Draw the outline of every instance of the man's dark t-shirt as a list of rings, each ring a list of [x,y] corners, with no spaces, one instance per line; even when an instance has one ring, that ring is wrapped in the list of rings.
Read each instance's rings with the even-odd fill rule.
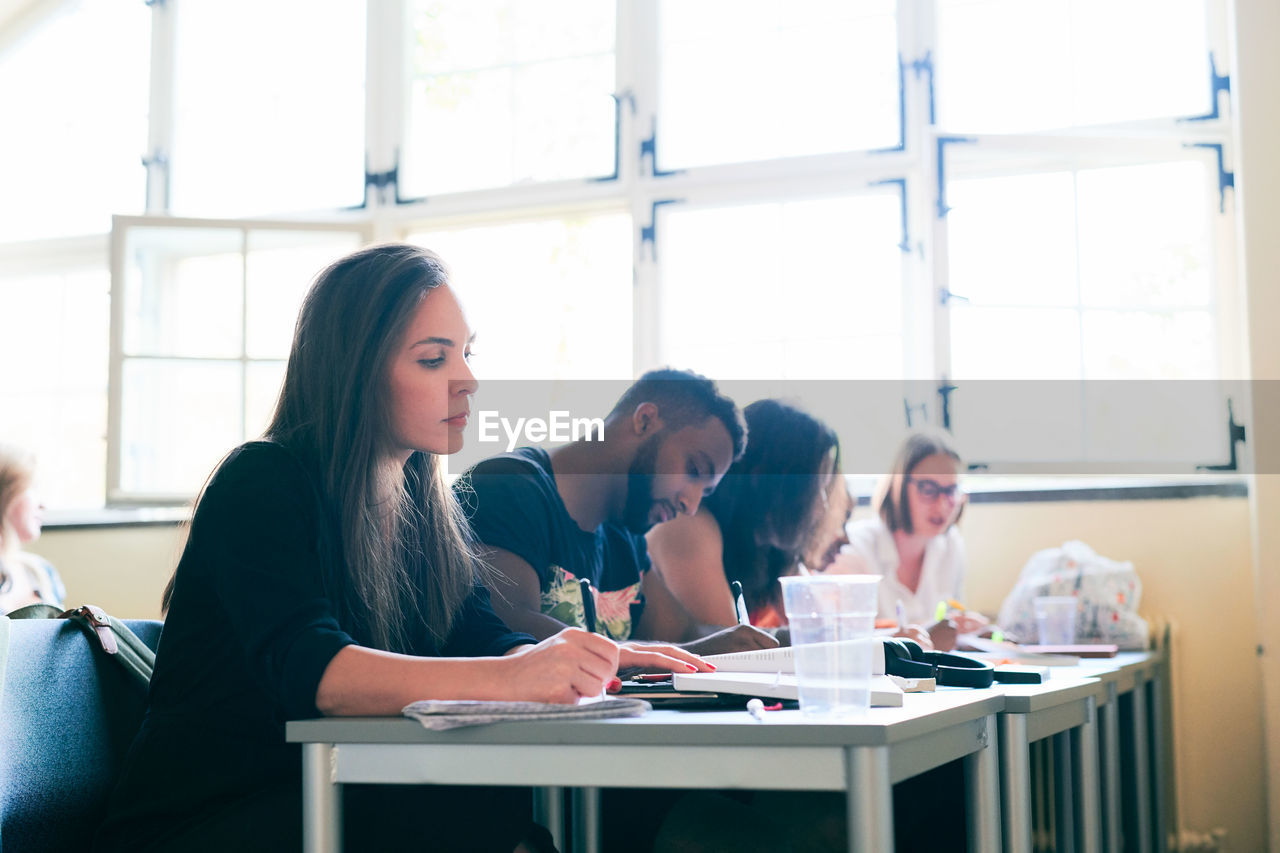
[[[527,561],[538,575],[541,591],[541,612],[566,624],[583,627],[584,617],[578,579],[589,578],[596,591],[597,628],[619,642],[629,638],[644,603],[639,591],[641,576],[650,566],[644,537],[610,521],[591,531],[583,531],[572,518],[559,495],[549,455],[540,448],[527,447],[480,462],[455,483],[455,491],[472,524],[477,539],[485,545],[506,550]]]

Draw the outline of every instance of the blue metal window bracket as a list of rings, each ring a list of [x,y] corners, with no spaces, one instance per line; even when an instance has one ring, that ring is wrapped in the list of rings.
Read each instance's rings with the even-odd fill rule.
[[[903,253],[908,253],[912,250],[909,238],[908,203],[905,177],[895,179],[889,179],[873,182],[869,185],[875,186],[880,185],[895,185],[899,189],[900,195],[901,226],[902,230],[902,239],[898,246]]]
[[[612,173],[607,175],[588,178],[588,182],[609,182],[617,180],[620,172],[621,150],[621,134],[622,106],[624,101],[629,103],[633,115],[635,111],[635,100],[633,95],[630,91],[619,93],[609,93],[614,101],[615,112],[614,121],[614,165]]]
[[[1214,54],[1210,51],[1209,56],[1211,96],[1211,111],[1203,115],[1180,118],[1179,121],[1204,121],[1220,118],[1219,95],[1225,92],[1229,98],[1231,91],[1229,74],[1218,74]]]
[[[360,204],[347,207],[346,210],[362,210],[368,207],[368,189],[371,185],[376,191],[380,200],[385,200],[388,188],[392,189],[392,199],[396,205],[412,204],[425,201],[427,197],[405,198],[401,197],[398,176],[400,154],[397,148],[393,167],[388,171],[376,173],[369,171],[367,154],[366,161],[364,183],[365,197]]]
[[[904,151],[906,134],[906,72],[907,64],[899,53],[898,58],[899,141],[897,145],[874,150],[869,153],[887,153]],[[929,125],[935,124],[934,78],[931,54],[927,51],[923,58],[910,62],[911,69],[917,79],[923,74],[928,74],[929,112]]]
[[[640,157],[642,161],[647,154],[650,159],[651,173],[652,177],[664,177],[679,174],[684,170],[659,170],[656,152],[656,117],[651,124],[651,135],[641,142]]]
[[[652,202],[650,224],[641,227],[640,234],[641,252],[643,253],[646,243],[650,246],[652,261],[657,262],[657,241],[656,237],[657,215],[659,206],[681,203],[684,199],[657,199]]]
[[[949,144],[977,142],[976,138],[959,136],[939,136],[936,140],[936,149],[938,193],[936,202],[938,218],[944,218],[951,209],[946,203],[945,146]]]
[[[1218,173],[1218,182],[1220,198],[1220,213],[1225,213],[1225,195],[1228,188],[1234,189],[1234,173],[1226,170],[1224,163],[1224,151],[1222,143],[1184,143],[1184,147],[1195,147],[1209,149],[1215,151]]]

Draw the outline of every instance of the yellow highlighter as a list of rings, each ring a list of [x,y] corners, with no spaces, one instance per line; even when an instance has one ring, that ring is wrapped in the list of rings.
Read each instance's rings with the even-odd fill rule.
[[[945,600],[939,601],[935,611],[935,621],[941,622],[947,618],[947,602]]]

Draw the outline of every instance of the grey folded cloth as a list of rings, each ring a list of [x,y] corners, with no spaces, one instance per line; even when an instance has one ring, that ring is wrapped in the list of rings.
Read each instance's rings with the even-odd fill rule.
[[[635,698],[608,698],[579,705],[566,705],[531,702],[504,702],[425,700],[414,702],[402,709],[402,715],[417,720],[427,729],[440,730],[505,721],[556,719],[589,719],[640,716],[652,709],[646,700]]]

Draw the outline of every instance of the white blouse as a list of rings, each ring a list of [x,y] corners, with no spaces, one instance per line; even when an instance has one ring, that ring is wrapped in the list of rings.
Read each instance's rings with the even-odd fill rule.
[[[850,522],[846,529],[850,544],[844,547],[828,571],[833,572],[877,574],[882,576],[878,588],[878,619],[895,619],[897,602],[902,601],[907,623],[926,625],[933,623],[938,603],[950,599],[961,600],[965,562],[963,540],[958,530],[953,526],[927,543],[917,591],[913,592],[898,579],[899,557],[892,533],[879,517]]]

